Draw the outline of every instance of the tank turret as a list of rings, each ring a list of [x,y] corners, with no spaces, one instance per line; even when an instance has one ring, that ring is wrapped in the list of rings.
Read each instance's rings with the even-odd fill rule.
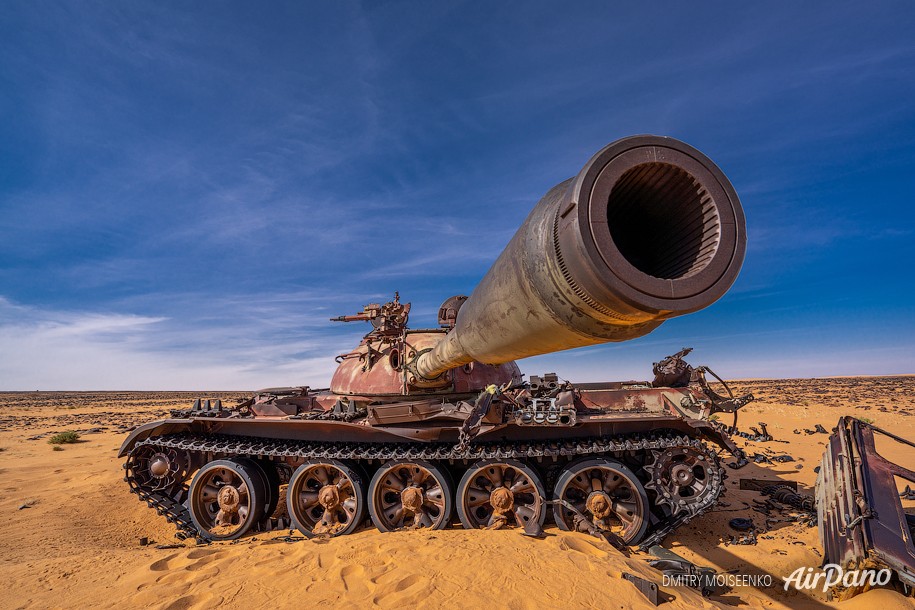
[[[477,392],[490,385],[516,384],[521,382],[521,371],[513,361],[492,365],[470,362],[443,372],[438,378],[435,388],[417,387],[415,375],[409,371],[407,362],[426,352],[442,340],[452,326],[456,310],[466,297],[452,297],[445,302],[440,310],[440,328],[412,330],[406,327],[411,304],[401,304],[396,292],[394,300],[383,305],[373,303],[365,306],[359,314],[335,317],[331,321],[370,321],[373,327],[353,351],[337,356],[338,367],[332,378],[330,389],[334,394],[362,397],[377,397],[414,394],[447,393],[463,394]]]

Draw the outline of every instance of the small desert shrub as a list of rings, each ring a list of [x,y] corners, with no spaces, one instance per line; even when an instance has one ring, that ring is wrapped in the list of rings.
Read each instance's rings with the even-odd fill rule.
[[[77,442],[80,438],[79,434],[73,431],[65,431],[53,435],[48,441],[49,444],[57,445],[64,444],[72,444]]]
[[[52,448],[53,451],[63,451],[63,447],[62,447],[59,445],[54,445]]]
[[[858,420],[866,424],[873,424],[876,420],[864,417],[859,417]]]

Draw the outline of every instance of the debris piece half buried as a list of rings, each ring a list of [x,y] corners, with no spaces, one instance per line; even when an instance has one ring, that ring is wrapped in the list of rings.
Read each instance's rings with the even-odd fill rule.
[[[839,565],[844,569],[868,564],[892,570],[901,585],[911,595],[915,589],[915,513],[903,506],[897,479],[915,485],[915,471],[890,461],[878,452],[875,442],[879,435],[882,444],[894,441],[905,446],[908,451],[915,448],[915,443],[852,417],[841,417],[824,454],[816,485],[816,503],[819,531],[825,562]],[[862,591],[853,588],[842,592],[841,597],[846,599]]]

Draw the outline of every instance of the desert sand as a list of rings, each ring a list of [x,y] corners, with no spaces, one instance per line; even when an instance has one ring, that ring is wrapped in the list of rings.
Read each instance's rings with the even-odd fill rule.
[[[633,552],[627,557],[599,539],[548,527],[546,540],[525,538],[517,531],[465,531],[457,528],[384,534],[367,527],[350,536],[320,541],[282,542],[283,531],[261,534],[237,542],[198,546],[187,540],[179,548],[157,549],[156,545],[177,545],[173,527],[128,492],[116,451],[130,426],[167,415],[168,409],[188,405],[195,395],[178,393],[9,393],[0,395],[0,508],[8,521],[0,530],[0,579],[9,589],[0,596],[0,608],[148,607],[152,608],[363,607],[512,608],[653,608],[621,574],[629,572],[661,583],[661,575],[647,565],[648,555]],[[751,509],[762,496],[755,492],[738,490],[739,478],[756,477],[798,481],[801,492],[812,493],[816,467],[829,436],[805,433],[819,423],[829,431],[843,414],[862,417],[907,438],[915,438],[915,377],[736,381],[736,392],[753,391],[760,400],[741,411],[741,430],[762,420],[776,440],[763,443],[740,440],[750,454],[791,454],[795,462],[751,464],[740,470],[730,470],[722,505],[666,538],[664,545],[700,565],[743,574],[771,574],[775,585],[769,588],[737,587],[722,597],[705,599],[692,589],[661,586],[666,608],[902,608],[915,608],[915,602],[889,590],[872,590],[846,602],[828,602],[822,592],[784,592],[781,578],[800,566],[817,567],[821,562],[816,526],[790,520],[793,511],[774,511],[757,545],[730,545],[729,519],[747,516],[764,529],[767,516]],[[82,441],[54,452],[47,435],[66,430],[79,431]],[[208,393],[232,402],[246,393]],[[887,457],[904,462],[913,456],[888,453]]]

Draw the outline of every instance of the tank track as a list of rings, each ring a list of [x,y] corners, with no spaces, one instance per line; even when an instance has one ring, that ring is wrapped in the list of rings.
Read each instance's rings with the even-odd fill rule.
[[[171,434],[146,439],[136,444],[124,465],[126,481],[132,492],[176,526],[179,538],[195,538],[203,543],[183,501],[187,488],[181,484],[181,489],[159,490],[141,484],[136,478],[134,458],[140,448],[148,446],[192,452],[250,456],[260,458],[299,458],[304,459],[327,458],[343,460],[373,460],[412,459],[458,461],[462,460],[576,457],[597,454],[618,454],[689,446],[704,452],[718,463],[717,455],[700,440],[686,436],[668,436],[642,435],[589,438],[535,443],[474,443],[462,450],[450,443],[400,443],[392,444],[364,443],[316,442],[213,435]],[[640,548],[647,548],[659,542],[670,532],[713,507],[724,490],[725,470],[719,466],[719,477],[715,478],[719,488],[689,514],[663,521],[641,543]]]

